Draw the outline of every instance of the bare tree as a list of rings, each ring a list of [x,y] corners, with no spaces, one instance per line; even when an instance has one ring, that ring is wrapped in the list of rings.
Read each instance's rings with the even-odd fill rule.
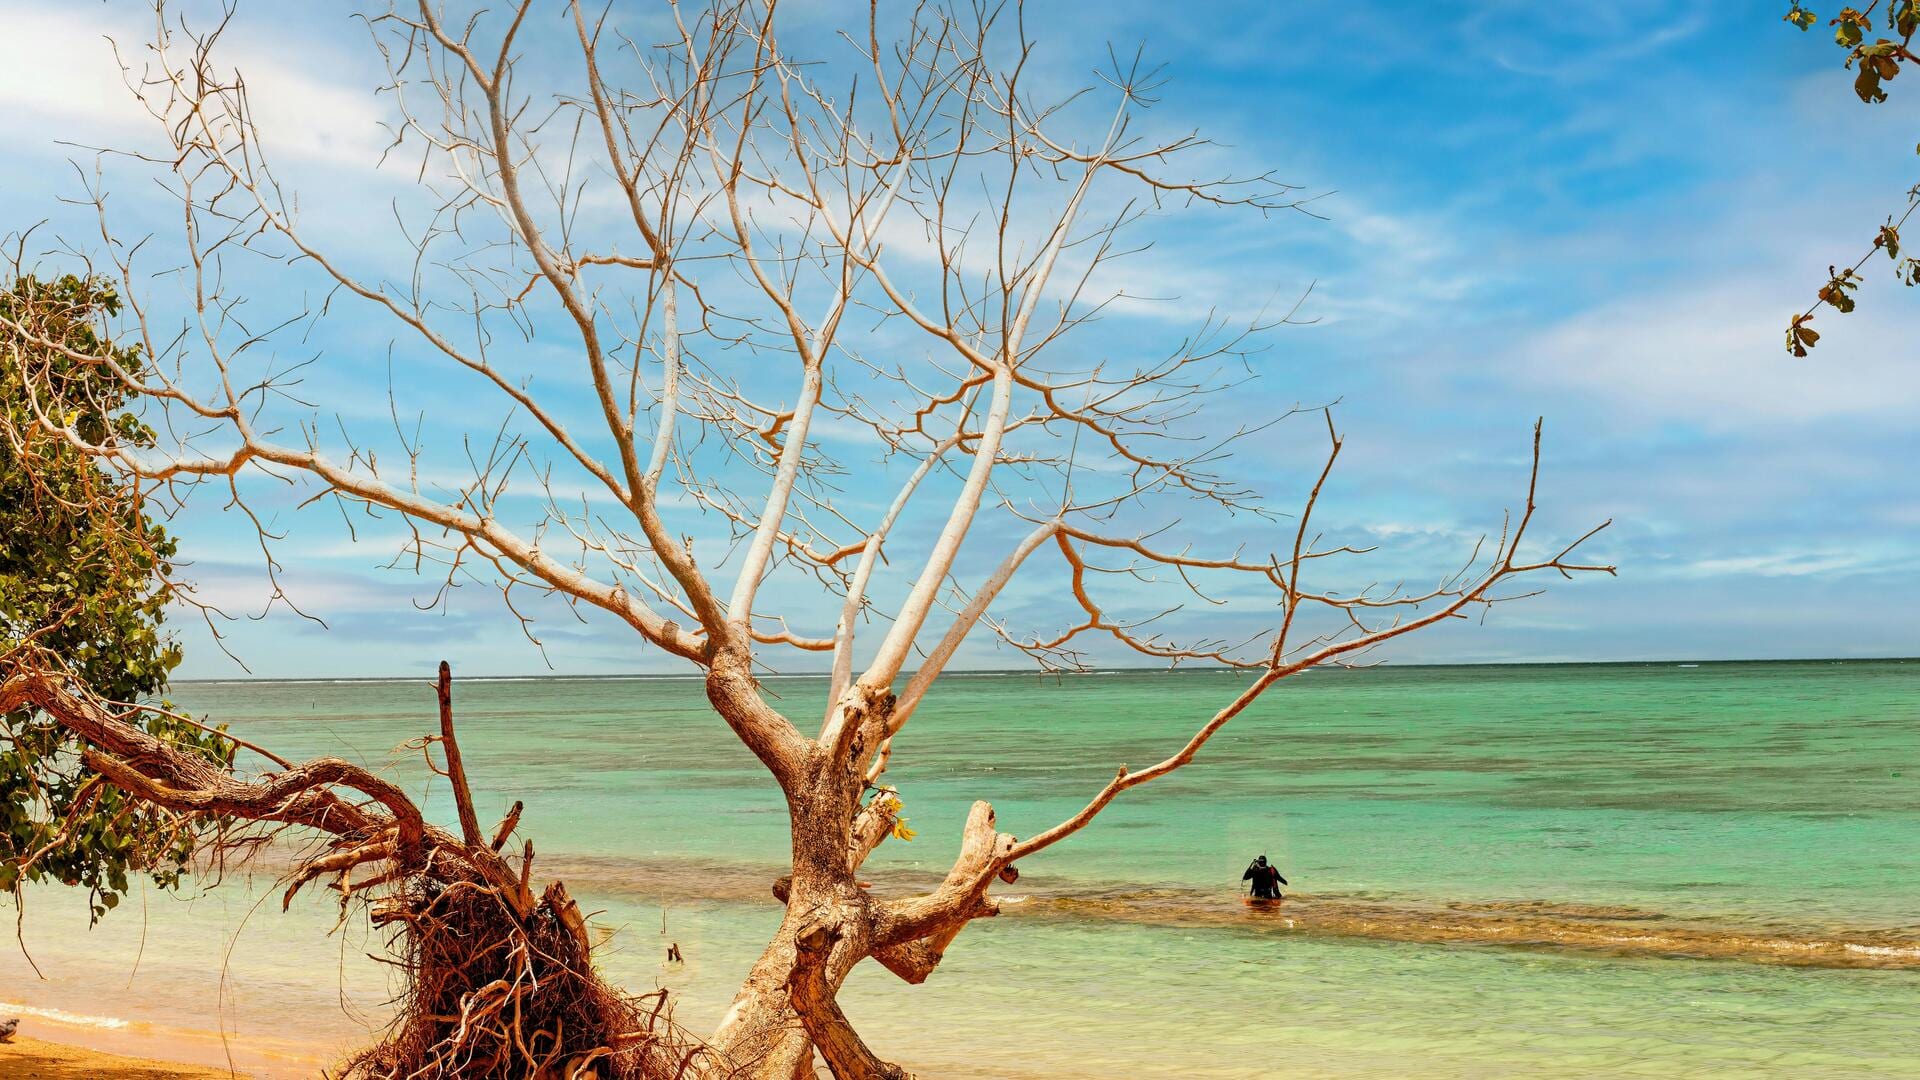
[[[1153,135],[1154,71],[1118,60],[1092,89],[1063,94],[1040,85],[1018,4],[872,6],[864,26],[791,50],[767,0],[661,5],[635,35],[575,2],[563,9],[571,62],[530,66],[523,38],[554,31],[558,10],[526,1],[503,12],[457,15],[429,3],[370,19],[400,111],[387,161],[416,177],[419,215],[396,209],[412,260],[374,270],[310,232],[269,166],[242,81],[215,62],[218,35],[160,22],[156,46],[127,82],[165,136],[164,147],[130,157],[162,178],[184,212],[183,311],[151,310],[141,247],[116,233],[98,187],[103,235],[152,375],[92,356],[143,397],[172,441],[155,450],[87,439],[64,425],[54,387],[34,401],[40,428],[174,501],[208,487],[250,516],[261,484],[287,480],[350,516],[405,523],[405,561],[447,583],[490,580],[534,637],[538,596],[611,614],[644,642],[702,670],[711,707],[765,766],[789,805],[792,871],[774,886],[787,915],[693,1068],[784,1080],[810,1071],[816,1049],[837,1077],[905,1076],[867,1049],[834,1002],[847,973],[869,957],[911,984],[926,980],[967,923],[996,913],[991,884],[1090,823],[1121,794],[1191,763],[1213,735],[1281,679],[1521,595],[1509,583],[1545,572],[1612,571],[1529,543],[1539,459],[1538,427],[1523,506],[1431,588],[1338,590],[1321,582],[1366,550],[1328,539],[1314,515],[1343,443],[1327,413],[1327,452],[1291,517],[1271,512],[1222,462],[1267,424],[1216,423],[1265,333],[1287,316],[1231,320],[1198,310],[1177,342],[1110,359],[1089,354],[1076,331],[1132,297],[1110,275],[1147,215],[1304,212],[1299,191],[1267,175],[1196,178],[1213,152],[1197,135]],[[1015,839],[977,802],[946,880],[925,895],[878,896],[857,881],[862,863],[894,832],[903,803],[884,775],[909,722],[967,639],[978,631],[1056,671],[1090,662],[1089,642],[1172,664],[1229,664],[1250,676],[1158,764],[1117,773],[1076,815]],[[458,482],[437,482],[423,440],[398,418],[385,436],[288,412],[299,393],[274,345],[329,309],[387,317],[445,383],[498,395],[510,420],[461,448],[472,467]],[[481,838],[441,836],[360,777],[312,776],[297,800],[382,804],[391,825],[358,824],[350,860],[308,864],[303,876],[384,859],[400,883],[424,872],[409,843],[484,852]],[[1066,629],[1033,634],[996,616],[995,601],[1036,554],[1057,554],[1078,615]],[[1209,607],[1221,590],[1273,614],[1255,633],[1180,635],[1181,618],[1123,616],[1157,579]],[[770,702],[755,674],[795,651],[831,658],[829,705],[810,731]],[[335,291],[317,308],[262,322],[237,280],[284,264],[321,273]],[[228,814],[290,814],[286,765]],[[1243,547],[1203,552],[1197,541],[1249,523]],[[136,769],[108,773],[134,792],[165,799]],[[259,529],[271,574],[276,536]]]

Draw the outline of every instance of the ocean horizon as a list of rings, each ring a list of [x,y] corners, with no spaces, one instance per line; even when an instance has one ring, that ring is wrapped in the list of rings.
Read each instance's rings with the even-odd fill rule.
[[[1502,660],[1414,663],[1384,662],[1350,666],[1331,665],[1305,669],[1294,676],[1385,670],[1414,670],[1468,668],[1550,668],[1680,666],[1684,665],[1897,663],[1920,662],[1920,656],[1862,656],[1756,657],[1712,658],[1678,657],[1614,660]],[[1246,669],[1189,666],[1129,665],[1054,672],[1039,671],[1030,667],[992,668],[947,668],[940,678],[995,676],[1059,679],[1122,674],[1203,675],[1244,674]],[[434,677],[430,666],[421,673],[347,676],[200,676],[172,679],[170,685],[287,683],[302,684],[405,682]],[[459,682],[503,682],[537,680],[703,680],[700,672],[549,673],[455,676]],[[758,679],[816,679],[829,677],[830,671],[760,672]],[[910,679],[915,669],[905,668],[900,678]]]

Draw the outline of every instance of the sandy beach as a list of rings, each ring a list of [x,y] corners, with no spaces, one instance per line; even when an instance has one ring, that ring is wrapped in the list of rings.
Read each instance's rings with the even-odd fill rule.
[[[12,1080],[87,1080],[110,1077],[116,1080],[209,1080],[240,1075],[227,1070],[116,1055],[69,1044],[45,1041],[24,1036],[0,1045],[0,1074]]]

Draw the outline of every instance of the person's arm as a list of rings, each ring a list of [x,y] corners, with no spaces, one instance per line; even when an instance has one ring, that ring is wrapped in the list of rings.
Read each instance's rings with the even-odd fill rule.
[[[1255,872],[1255,866],[1251,866],[1243,873],[1242,882],[1253,879]]]
[[[1281,885],[1289,885],[1290,883],[1287,879],[1276,870],[1275,875]]]

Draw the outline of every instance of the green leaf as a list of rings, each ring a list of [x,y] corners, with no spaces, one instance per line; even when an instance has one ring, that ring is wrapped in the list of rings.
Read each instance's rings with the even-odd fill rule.
[[[1829,24],[1836,26],[1836,43],[1843,47],[1851,48],[1858,45],[1863,40],[1863,32],[1871,28],[1871,20],[1867,15],[1852,7],[1842,9]]]
[[[1854,88],[1857,95],[1865,104],[1876,104],[1887,100],[1887,96],[1880,84],[1881,76],[1870,63],[1863,63],[1854,83]]]
[[[1820,334],[1805,324],[1814,317],[1810,314],[1801,314],[1794,317],[1787,331],[1786,340],[1786,348],[1791,355],[1802,359],[1808,356],[1808,350],[1818,342]]]
[[[1852,270],[1838,271],[1819,292],[1818,297],[1820,301],[1831,306],[1840,313],[1850,313],[1855,310],[1855,301],[1850,292],[1858,287],[1859,278]]]

